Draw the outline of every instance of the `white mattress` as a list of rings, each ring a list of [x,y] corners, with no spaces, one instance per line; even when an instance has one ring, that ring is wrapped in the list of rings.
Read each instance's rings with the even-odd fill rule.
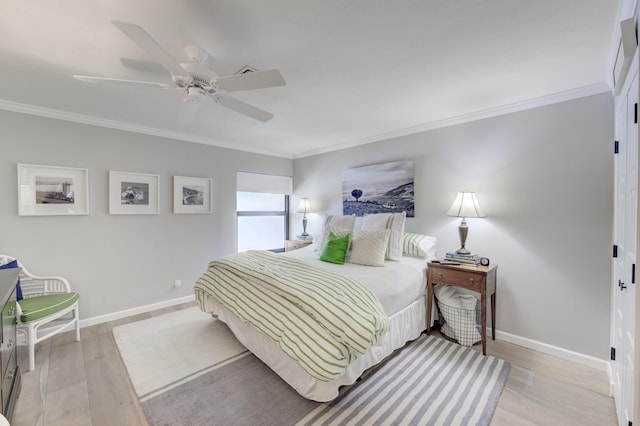
[[[346,263],[342,265],[319,261],[318,252],[314,250],[313,244],[301,249],[283,253],[283,255],[298,259],[312,264],[317,267],[328,269],[352,278],[369,288],[379,299],[387,315],[390,316],[401,310],[419,297],[425,294],[426,286],[426,275],[427,259],[408,256],[402,256],[401,261],[385,261],[385,267],[375,267]]]
[[[352,264],[336,265],[316,260],[318,254],[310,247],[289,252],[284,255],[307,261],[315,265],[343,273],[357,280],[369,288],[380,298],[382,305],[390,320],[390,328],[382,342],[351,363],[342,377],[330,382],[321,381],[308,374],[295,360],[285,355],[276,343],[229,311],[209,296],[206,302],[206,311],[211,313],[227,324],[238,340],[289,384],[303,397],[320,402],[330,401],[338,396],[340,386],[353,384],[367,368],[377,364],[408,341],[416,339],[426,328],[426,271],[427,260],[404,256],[400,262],[386,261],[384,267],[372,267]]]

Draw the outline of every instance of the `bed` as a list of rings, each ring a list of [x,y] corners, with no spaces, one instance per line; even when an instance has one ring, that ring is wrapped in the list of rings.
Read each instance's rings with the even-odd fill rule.
[[[203,311],[212,314],[227,324],[238,340],[305,398],[321,402],[329,401],[337,397],[341,386],[353,384],[365,370],[379,363],[407,342],[416,339],[426,328],[426,269],[428,261],[435,257],[435,238],[402,232],[400,236],[405,246],[404,250],[411,252],[411,240],[419,240],[412,255],[403,250],[396,260],[384,260],[382,268],[348,262],[340,264],[319,260],[318,246],[311,245],[301,249],[280,254],[253,253],[259,260],[261,267],[273,261],[296,262],[292,265],[304,264],[315,274],[335,274],[347,280],[353,280],[365,287],[379,303],[384,319],[375,331],[369,347],[354,356],[350,356],[345,367],[326,377],[321,377],[309,368],[307,364],[293,355],[257,324],[254,318],[242,318],[243,314],[239,314],[234,303],[220,296],[219,292],[212,291],[211,276],[207,276],[216,261],[211,262],[207,271],[195,286],[196,300]],[[233,263],[243,253],[225,258]],[[325,225],[325,230],[345,229]],[[356,247],[357,237],[349,251]],[[358,235],[356,231],[351,230],[351,236]],[[310,340],[321,340],[314,337]]]

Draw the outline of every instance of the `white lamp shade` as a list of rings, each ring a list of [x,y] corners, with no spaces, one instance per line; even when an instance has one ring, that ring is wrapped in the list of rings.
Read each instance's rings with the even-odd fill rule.
[[[467,218],[470,217],[485,217],[479,206],[475,192],[459,192],[452,206],[446,215],[450,216]]]
[[[296,210],[296,213],[308,213],[312,210],[310,202],[308,198],[302,198]]]

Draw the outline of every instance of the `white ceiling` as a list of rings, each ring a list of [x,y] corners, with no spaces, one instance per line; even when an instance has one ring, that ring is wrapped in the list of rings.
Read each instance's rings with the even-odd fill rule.
[[[616,0],[222,0],[2,0],[0,7],[0,108],[14,110],[293,158],[344,146],[364,143],[464,116],[566,92],[606,91],[617,7]],[[78,74],[170,83],[170,75],[157,66],[150,66],[148,55],[109,21],[120,20],[142,26],[177,62],[186,62],[183,46],[194,43],[211,53],[210,64],[219,75],[231,75],[247,64],[260,70],[279,69],[287,86],[235,93],[236,97],[276,115],[264,124],[205,100],[193,125],[178,124],[184,93],[151,87],[104,86],[76,81],[71,75]],[[120,58],[139,61],[138,67],[125,66]]]

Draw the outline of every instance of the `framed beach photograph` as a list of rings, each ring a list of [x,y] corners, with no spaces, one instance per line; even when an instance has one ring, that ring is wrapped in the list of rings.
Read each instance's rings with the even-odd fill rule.
[[[192,213],[211,213],[212,209],[212,179],[208,178],[187,177],[181,176],[174,176],[173,181],[173,209],[175,214]]]
[[[109,214],[114,215],[122,214],[126,215],[133,214],[159,214],[159,175],[145,174],[129,172],[109,171]]]
[[[17,164],[18,182],[18,216],[58,215],[89,215],[89,204],[88,169],[66,167],[24,164]]]

